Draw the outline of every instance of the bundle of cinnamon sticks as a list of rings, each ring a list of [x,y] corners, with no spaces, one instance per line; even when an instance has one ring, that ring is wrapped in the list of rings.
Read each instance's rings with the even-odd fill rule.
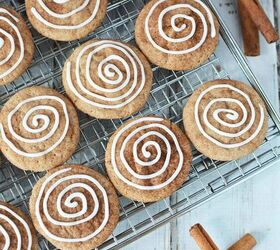
[[[279,40],[279,36],[276,30],[267,16],[259,1],[260,0],[238,0],[239,13],[242,31],[244,46],[244,51],[245,55],[250,56],[256,56],[260,55],[260,46],[259,33],[260,31],[268,43],[273,43]]]
[[[219,249],[215,243],[203,227],[199,224],[194,224],[196,225],[192,226],[190,230],[189,229],[190,234],[196,242],[200,250],[219,250]],[[239,240],[227,249],[230,250],[251,250],[256,245],[256,241],[254,237],[250,234],[246,234]]]

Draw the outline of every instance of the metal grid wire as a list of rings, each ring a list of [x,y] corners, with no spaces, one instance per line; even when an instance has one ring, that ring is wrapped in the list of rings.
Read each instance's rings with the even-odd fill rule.
[[[146,204],[129,200],[123,197],[119,197],[121,211],[120,222],[110,238],[102,245],[99,249],[117,249],[131,242],[172,219],[194,208],[237,183],[270,166],[280,159],[280,149],[276,146],[279,141],[279,131],[275,123],[270,119],[269,130],[264,143],[256,152],[241,160],[226,163],[209,159],[193,149],[194,157],[189,177],[182,187],[171,197],[155,203]],[[103,25],[95,32],[84,39],[77,41],[64,43],[53,41],[41,36],[33,29],[28,21],[27,22],[32,32],[35,43],[35,57],[29,69],[17,80],[11,84],[0,88],[0,106],[4,104],[15,92],[25,87],[35,85],[43,85],[56,89],[62,93],[64,92],[61,82],[61,70],[66,59],[78,45],[94,37],[119,39],[123,41],[133,41],[135,19],[146,1],[138,0],[111,1]],[[134,116],[140,116],[153,114],[168,118],[182,127],[182,110],[187,99],[193,92],[197,88],[204,82],[215,79],[230,78],[217,56],[213,55],[207,62],[197,69],[187,72],[177,72],[164,70],[153,66],[154,78],[153,87],[148,101],[144,108]],[[110,136],[122,123],[131,118],[111,120],[97,120],[79,112],[81,138],[76,152],[68,162],[72,163],[85,164],[106,175],[104,168],[104,160],[106,144]],[[35,184],[43,174],[23,171],[12,166],[7,160],[3,159],[1,163],[0,174],[0,199],[11,203],[19,207],[28,214],[28,201]],[[0,0],[0,4],[10,4],[26,18],[24,1],[6,0]],[[40,249],[53,249],[55,248],[40,236]],[[244,74],[240,68],[240,74]]]
[[[279,34],[280,32],[280,2],[276,0],[274,0],[274,9],[275,25],[278,32]],[[279,91],[278,96],[280,101],[280,42],[278,41],[276,42],[277,56],[278,54],[277,60],[278,58],[277,62],[278,80],[278,87]]]

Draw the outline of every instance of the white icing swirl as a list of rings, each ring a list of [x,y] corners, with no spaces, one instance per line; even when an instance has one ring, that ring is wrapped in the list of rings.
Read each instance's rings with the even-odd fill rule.
[[[85,46],[79,53],[77,57],[75,66],[73,69],[75,73],[75,79],[78,89],[74,85],[71,76],[72,69],[71,66],[71,61],[66,64],[66,69],[67,75],[66,77],[67,83],[71,91],[80,99],[90,105],[101,108],[108,109],[117,109],[123,107],[135,99],[141,92],[145,85],[145,70],[141,61],[135,52],[128,46],[119,42],[107,40],[93,42]],[[117,55],[110,55],[101,61],[98,66],[97,75],[104,84],[109,86],[112,88],[105,88],[100,86],[94,82],[90,75],[90,65],[96,53],[107,49],[114,49],[123,54],[123,56]],[[114,94],[114,97],[108,97],[101,94],[94,93],[85,87],[82,82],[81,75],[84,70],[81,70],[81,58],[87,53],[85,72],[85,76],[83,76],[92,89],[108,94]],[[121,63],[125,69],[126,77],[124,77],[124,73],[114,63],[114,61]],[[98,102],[98,100],[109,102],[108,104]],[[133,68],[133,76],[129,69]],[[139,69],[140,71],[141,79],[139,79]],[[129,87],[124,93],[123,89]],[[85,95],[89,96],[92,98],[88,99]],[[115,80],[111,80],[114,76]],[[118,96],[115,95],[119,92]]]
[[[108,222],[109,216],[109,200],[106,191],[103,187],[97,180],[90,176],[85,174],[74,174],[71,172],[71,168],[67,168],[55,172],[45,180],[40,189],[35,206],[35,214],[40,226],[47,236],[54,240],[62,242],[74,243],[88,241],[100,233],[104,228]],[[78,238],[67,238],[59,236],[59,229],[56,234],[49,231],[42,218],[42,215],[40,211],[40,204],[42,201],[43,213],[49,223],[59,227],[72,227],[80,225],[95,219],[94,218],[100,211],[100,207],[99,200],[93,187],[92,186],[96,187],[102,193],[104,205],[104,217],[101,224],[96,230],[85,236]],[[56,201],[56,207],[51,209],[57,209],[59,216],[66,219],[66,221],[58,220],[52,217],[49,212],[50,207],[47,205],[53,192],[61,185],[68,182],[70,183],[58,194]],[[85,194],[81,192],[74,192],[68,195],[63,205],[73,209],[78,207],[78,203],[73,199],[77,199],[81,201],[81,209],[75,213],[68,213],[64,211],[61,206],[63,197],[65,197],[66,193],[75,188],[81,188],[87,191],[91,196],[85,196]],[[94,201],[94,207],[92,212],[87,217],[81,218],[80,217],[85,215],[88,211],[88,201],[90,200]],[[47,188],[51,181],[53,183]]]
[[[0,218],[10,225],[14,232],[16,236],[17,244],[17,250],[21,250],[23,247],[27,247],[27,250],[31,250],[32,244],[32,236],[31,231],[28,224],[27,223],[23,218],[7,207],[3,205],[0,205]],[[7,250],[10,249],[11,239],[14,239],[5,228],[1,225],[0,226],[0,233],[4,236],[5,242],[3,250]],[[27,246],[23,244],[22,239],[22,235],[20,231],[13,218],[14,218],[22,224],[26,232],[28,241]],[[1,210],[3,211],[3,210],[7,213],[9,213],[9,216],[5,215]]]
[[[145,32],[150,43],[157,49],[164,53],[169,54],[178,55],[191,53],[201,47],[205,43],[208,33],[208,25],[207,20],[204,14],[198,9],[194,6],[190,4],[184,3],[178,3],[174,4],[171,0],[159,0],[152,6],[145,20]],[[192,47],[181,50],[171,50],[164,48],[157,43],[152,36],[150,30],[156,27],[150,27],[149,23],[153,15],[157,15],[156,12],[158,7],[163,4],[169,4],[170,6],[165,7],[160,13],[158,19],[158,31],[160,36],[166,41],[172,43],[182,43],[188,41],[193,38],[196,33],[197,25],[194,17],[179,13],[177,14],[173,14],[174,11],[178,11],[186,9],[191,11],[195,13],[200,19],[203,27],[203,33],[201,39]],[[187,24],[182,24],[179,28],[176,23],[176,20],[180,19],[184,19],[190,23],[191,27],[191,32],[184,37],[178,38],[173,38],[168,35],[164,32],[163,25],[163,20],[170,12],[174,15],[171,18],[171,29],[177,33],[184,31],[187,27]],[[193,0],[198,4],[204,9],[207,14],[208,21],[211,26],[211,36],[213,39],[216,35],[216,30],[213,16],[210,10],[202,1],[198,0]]]
[[[38,96],[29,98],[19,103],[8,115],[7,119],[8,127],[8,131],[12,136],[12,137],[20,142],[28,143],[29,144],[33,144],[45,142],[53,136],[56,132],[59,126],[60,122],[60,117],[59,112],[56,108],[49,105],[37,105],[36,102],[44,100],[48,100],[51,102],[56,102],[62,106],[63,111],[65,119],[65,126],[63,131],[59,139],[53,144],[48,148],[42,151],[32,153],[23,151],[6,136],[5,130],[2,123],[0,123],[0,129],[3,141],[16,153],[22,156],[33,158],[40,157],[49,153],[55,149],[64,139],[68,131],[69,127],[69,117],[66,104],[61,98],[54,96]],[[34,107],[30,108],[25,114],[22,123],[23,128],[28,132],[37,136],[33,139],[23,137],[16,132],[13,127],[12,121],[14,116],[18,112],[20,112],[20,109],[26,105],[31,105],[34,101]],[[37,138],[39,133],[46,131],[51,126],[50,122],[50,118],[45,114],[37,114],[32,117],[32,124],[35,128],[30,127],[28,123],[29,120],[32,115],[33,114],[39,111],[44,111],[46,110],[50,111],[54,115],[54,123],[52,127],[48,133],[44,136],[40,138]],[[40,119],[43,121],[43,125],[38,128]]]
[[[0,49],[4,46],[4,42],[3,38],[0,38]]]
[[[141,190],[155,190],[163,188],[172,182],[179,174],[183,166],[184,158],[183,153],[176,136],[168,127],[161,123],[164,119],[153,117],[144,117],[131,122],[118,131],[113,140],[111,151],[111,161],[113,169],[119,179],[131,186]],[[119,171],[118,164],[116,161],[117,144],[127,130],[133,130],[126,137],[120,146],[120,150],[119,157],[126,170],[134,177],[141,180],[149,180],[158,177],[166,172],[171,160],[171,144],[164,134],[157,131],[155,128],[162,130],[169,135],[172,139],[178,154],[179,161],[175,171],[167,180],[157,185],[142,185],[135,183],[128,179]],[[145,175],[136,173],[129,165],[125,157],[124,153],[129,142],[137,133],[143,133],[134,143],[132,147],[133,159],[140,166],[145,167],[152,166],[160,160],[162,155],[162,146],[156,141],[152,140],[148,140],[150,136],[155,136],[164,142],[164,147],[166,151],[166,156],[162,168],[158,171],[152,174]],[[156,149],[156,157],[153,157],[153,160],[143,161],[138,157],[137,149],[144,140],[146,140],[143,144],[141,149],[143,156],[147,159],[151,157],[151,153],[146,149],[151,146]],[[140,126],[140,124],[144,122],[148,122],[147,125]]]
[[[91,14],[89,18],[76,25],[71,25],[71,21],[70,20],[68,25],[60,25],[52,23],[46,20],[38,11],[35,7],[32,7],[31,10],[32,14],[42,23],[47,26],[55,29],[64,30],[73,30],[81,28],[85,26],[94,20],[99,9],[100,5],[100,0],[96,0],[96,2]],[[37,2],[44,12],[45,12],[52,18],[64,19],[69,18],[75,19],[75,15],[80,14],[80,12],[86,10],[90,2],[90,0],[85,0],[81,5],[67,13],[57,13],[51,10],[44,2],[44,0],[37,0]],[[62,5],[68,2],[70,0],[55,0],[53,1],[57,4],[61,4]]]
[[[199,130],[206,138],[218,146],[229,149],[236,148],[240,147],[247,144],[253,140],[257,136],[261,130],[263,126],[265,117],[265,113],[264,109],[260,103],[258,106],[260,114],[260,119],[257,128],[246,140],[243,135],[250,130],[251,130],[256,121],[256,111],[254,106],[249,96],[245,93],[239,89],[231,85],[227,84],[217,84],[209,87],[203,91],[201,93],[197,99],[194,110],[195,120]],[[208,117],[210,116],[209,111],[213,109],[218,103],[225,103],[229,105],[233,103],[239,106],[242,111],[242,118],[239,122],[231,123],[221,120],[220,114],[224,113],[227,118],[233,122],[238,120],[240,116],[238,112],[232,109],[226,108],[219,108],[213,111],[213,119],[223,126],[229,128],[240,128],[240,131],[236,133],[225,132],[220,128],[216,128],[209,122]],[[205,95],[212,91],[218,89],[228,89],[242,96],[242,98],[246,100],[247,105],[245,106],[241,101],[233,98],[228,98],[224,97],[218,98],[213,99],[208,103],[203,111],[202,117],[199,116],[199,110],[201,106],[201,103]],[[228,138],[239,138],[241,141],[238,143],[224,143],[219,141],[209,134],[208,130],[210,130],[219,135]],[[246,106],[249,106],[250,108],[250,115],[251,115],[249,123],[246,122],[248,118],[248,113]],[[207,128],[207,130],[202,127],[201,123],[201,119]]]
[[[22,61],[24,57],[24,44],[23,39],[19,30],[16,24],[15,23],[19,22],[19,19],[12,14],[7,10],[3,8],[0,7],[0,22],[3,22],[7,24],[13,31],[16,34],[19,45],[19,56],[16,62],[10,65],[8,69],[0,74],[0,79],[4,78],[5,77],[14,71],[19,65]],[[11,34],[5,30],[0,26],[0,34],[1,34],[8,39],[10,44],[10,48],[9,52],[5,58],[0,61],[0,67],[11,62],[9,62],[15,54],[17,48],[16,47],[14,35]],[[2,37],[1,40],[1,48],[5,45],[5,41]],[[9,20],[11,18],[13,21]],[[9,16],[10,18],[6,17]]]

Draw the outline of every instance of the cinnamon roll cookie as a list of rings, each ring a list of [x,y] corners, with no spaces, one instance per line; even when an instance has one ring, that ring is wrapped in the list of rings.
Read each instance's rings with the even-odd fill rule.
[[[226,161],[238,159],[249,154],[257,148],[263,141],[265,137],[268,125],[268,117],[265,105],[259,95],[250,87],[241,82],[229,80],[217,80],[204,84],[194,92],[188,101],[184,109],[183,117],[185,129],[188,136],[194,145],[200,152],[209,157],[216,160]]]
[[[217,19],[205,3],[200,0],[151,0],[143,9],[136,21],[135,36],[138,46],[151,62],[163,68],[174,70],[189,70],[195,68],[200,65],[208,59],[214,51],[218,43],[219,35],[219,25]]]
[[[28,67],[32,60],[34,52],[34,46],[31,34],[22,17],[15,11],[9,8],[5,7],[0,7],[0,85],[8,84],[19,77]]]
[[[38,249],[38,244],[35,230],[30,220],[22,211],[15,207],[4,202],[0,201],[0,249],[7,250],[17,249],[24,250],[34,250]]]
[[[107,5],[107,0],[78,0],[74,1],[66,0],[26,0],[26,9],[29,20],[36,30],[42,35],[54,40],[65,41],[69,41],[82,38],[95,30],[102,22],[105,16]]]
[[[110,235],[118,223],[119,215],[119,207],[118,198],[112,184],[103,176],[95,171],[83,166],[73,165],[66,165],[52,170],[35,185],[30,200],[30,209],[31,215],[35,228],[58,249],[80,249],[87,250],[94,249],[103,243]]]
[[[79,140],[79,124],[76,111],[71,102],[65,97],[54,90],[43,87],[31,87],[20,91],[10,98],[1,111],[0,116],[0,147],[2,152],[12,164],[20,168],[25,170],[42,171],[50,169],[59,165],[68,160],[75,150]]]
[[[106,151],[106,156],[105,161],[107,172],[112,182],[118,191],[123,195],[133,200],[148,202],[156,201],[164,198],[170,195],[180,187],[187,178],[189,171],[192,157],[191,148],[188,139],[180,129],[174,124],[159,117],[142,117],[144,118],[133,119],[121,126],[110,139]]]
[[[137,111],[144,105],[148,98],[152,83],[152,72],[151,67],[145,57],[136,48],[131,45],[111,40],[98,40],[94,39],[77,48],[64,65],[63,74],[63,82],[66,92],[77,108],[93,117],[104,119],[120,118],[128,116]]]

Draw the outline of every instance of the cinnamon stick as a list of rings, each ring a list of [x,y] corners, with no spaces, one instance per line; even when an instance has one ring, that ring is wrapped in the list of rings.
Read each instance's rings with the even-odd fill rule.
[[[230,250],[249,250],[253,249],[253,248],[257,243],[254,237],[250,234],[246,234],[246,235],[242,237],[242,238],[229,248],[227,249]]]
[[[196,225],[192,226],[190,230],[189,229],[190,234],[194,239],[201,250],[219,250],[215,243],[214,242],[203,227],[199,224],[194,224]]]
[[[252,20],[243,4],[243,0],[238,0],[238,8],[241,26],[244,48],[244,54],[247,56],[259,56],[260,54],[260,45],[259,32],[257,27],[253,21]]]
[[[258,29],[263,35],[269,44],[277,41],[279,38],[279,36],[276,30],[265,13],[264,10],[258,0],[240,0],[241,3],[244,8],[250,17],[251,19],[255,24]]]

